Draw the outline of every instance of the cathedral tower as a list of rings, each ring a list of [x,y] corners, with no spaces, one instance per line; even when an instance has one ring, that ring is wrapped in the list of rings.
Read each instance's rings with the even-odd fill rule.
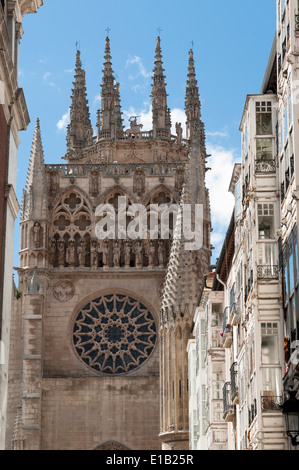
[[[157,450],[161,448],[160,431],[160,413],[163,412],[162,442],[174,423],[174,432],[187,431],[186,411],[174,422],[166,415],[172,407],[164,387],[176,374],[185,401],[186,397],[185,343],[188,337],[195,290],[208,262],[209,253],[207,240],[202,252],[182,254],[180,243],[172,243],[174,226],[170,226],[170,238],[149,237],[152,207],[163,207],[193,201],[204,205],[207,229],[210,223],[207,191],[204,186],[205,158],[202,125],[199,117],[188,140],[183,138],[181,123],[177,123],[177,134],[172,136],[161,50],[161,39],[157,37],[152,93],[153,113],[153,128],[148,130],[133,115],[126,130],[122,119],[120,89],[114,78],[110,40],[106,38],[101,94],[101,108],[98,112],[97,131],[94,137],[89,115],[85,78],[79,50],[76,59],[76,67],[67,140],[66,163],[59,165],[45,164],[41,140],[40,122],[36,124],[26,187],[24,193],[21,227],[22,235],[19,275],[21,298],[15,301],[14,312],[15,329],[22,332],[23,343],[11,356],[12,370],[23,372],[11,377],[10,423],[7,447],[33,449],[108,449]],[[185,317],[178,322],[183,334],[175,337],[182,359],[172,363],[172,376],[166,374],[165,361],[170,363],[174,345],[168,333],[175,314],[183,310]],[[134,209],[138,203],[145,209],[145,236],[139,233],[140,224],[134,224]],[[105,229],[108,215],[116,220],[114,236]],[[193,172],[188,170],[190,164],[195,169],[197,182],[194,188]],[[163,392],[162,410],[160,404],[160,382]],[[136,237],[130,235],[131,227],[135,227]],[[181,406],[181,396],[177,395],[177,407]],[[172,285],[171,276],[179,283]]]

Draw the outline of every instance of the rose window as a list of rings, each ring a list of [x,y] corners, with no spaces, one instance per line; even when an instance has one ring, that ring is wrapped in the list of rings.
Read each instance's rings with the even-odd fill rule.
[[[111,294],[94,300],[84,307],[76,318],[73,333],[73,341],[75,349],[79,357],[86,365],[99,372],[112,375],[128,373],[139,367],[146,361],[153,351],[157,339],[155,321],[149,310],[141,303],[129,296],[116,294]]]

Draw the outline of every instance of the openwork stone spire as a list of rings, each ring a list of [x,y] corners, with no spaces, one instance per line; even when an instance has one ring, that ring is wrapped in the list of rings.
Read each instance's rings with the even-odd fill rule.
[[[69,159],[76,158],[76,153],[79,152],[93,144],[93,131],[91,123],[86,90],[86,79],[85,72],[82,67],[81,54],[78,49],[76,57],[76,67],[74,85],[72,92],[72,103],[70,109],[70,123],[67,130],[67,155]]]
[[[39,220],[46,219],[48,215],[47,190],[46,185],[45,167],[44,160],[44,155],[41,136],[40,123],[39,119],[37,119],[33,140],[26,185],[25,189],[23,193],[23,198],[21,218],[22,221],[30,219],[33,220]]]
[[[200,139],[201,131],[201,105],[200,101],[199,94],[196,77],[193,51],[192,48],[189,53],[188,75],[186,92],[185,107],[186,114],[187,120],[187,138],[189,139],[198,137]]]
[[[153,127],[153,137],[156,138],[162,137],[163,138],[169,138],[171,134],[171,124],[170,111],[167,107],[167,98],[166,87],[163,64],[162,60],[161,43],[160,37],[158,35],[156,46],[155,63],[153,81],[151,98],[152,98]]]
[[[122,136],[123,128],[123,124],[120,101],[119,84],[115,82],[114,73],[112,67],[110,45],[110,41],[109,37],[106,37],[105,56],[104,63],[103,78],[101,86],[101,103],[102,107],[101,112],[100,111],[97,125],[98,127],[98,138],[113,138]]]

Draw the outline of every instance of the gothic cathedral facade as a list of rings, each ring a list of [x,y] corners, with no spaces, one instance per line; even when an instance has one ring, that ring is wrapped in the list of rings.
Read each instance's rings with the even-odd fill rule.
[[[101,92],[101,108],[98,114],[96,137],[90,119],[85,76],[80,51],[77,51],[75,77],[72,92],[65,161],[56,165],[45,164],[41,133],[42,124],[37,120],[33,141],[26,186],[24,190],[21,218],[21,241],[18,296],[13,300],[8,406],[7,449],[53,450],[131,449],[135,450],[188,449],[188,408],[187,345],[199,291],[210,264],[210,233],[211,229],[209,195],[205,186],[206,158],[205,135],[192,51],[190,51],[185,104],[186,114],[186,139],[182,134],[182,124],[177,122],[176,135],[172,135],[171,113],[168,107],[160,39],[157,37],[152,89],[152,130],[145,131],[134,115],[130,120],[129,128],[125,129],[121,106],[119,85],[115,80],[111,62],[110,41],[107,36]],[[97,211],[98,206],[118,209],[119,197],[125,198],[127,208],[141,203],[147,210],[151,205],[200,204],[203,208],[203,245],[199,250],[185,251],[182,240],[162,239],[131,239],[116,236],[99,239],[96,229],[101,217]],[[132,221],[131,213],[125,211],[125,225]]]

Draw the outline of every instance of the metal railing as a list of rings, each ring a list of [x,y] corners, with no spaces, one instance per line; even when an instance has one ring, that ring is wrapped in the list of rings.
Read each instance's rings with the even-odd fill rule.
[[[230,382],[226,382],[224,385],[223,390],[223,411],[225,416],[229,411],[233,409],[232,401],[231,400],[231,384]]]
[[[272,280],[276,280],[279,279],[279,270],[278,265],[258,265],[257,268],[257,275],[258,279]]]
[[[261,408],[263,412],[272,411],[281,411],[281,407],[283,403],[283,396],[275,396],[270,395],[266,396],[261,396]]]
[[[256,160],[255,165],[255,172],[258,173],[276,173],[276,160],[274,159],[269,159],[263,160],[265,159],[259,159],[261,160]]]
[[[239,390],[237,383],[237,377],[238,373],[237,368],[237,364],[238,363],[234,362],[231,367],[230,372],[231,383],[230,387],[231,391],[231,397],[232,403],[238,394]]]

